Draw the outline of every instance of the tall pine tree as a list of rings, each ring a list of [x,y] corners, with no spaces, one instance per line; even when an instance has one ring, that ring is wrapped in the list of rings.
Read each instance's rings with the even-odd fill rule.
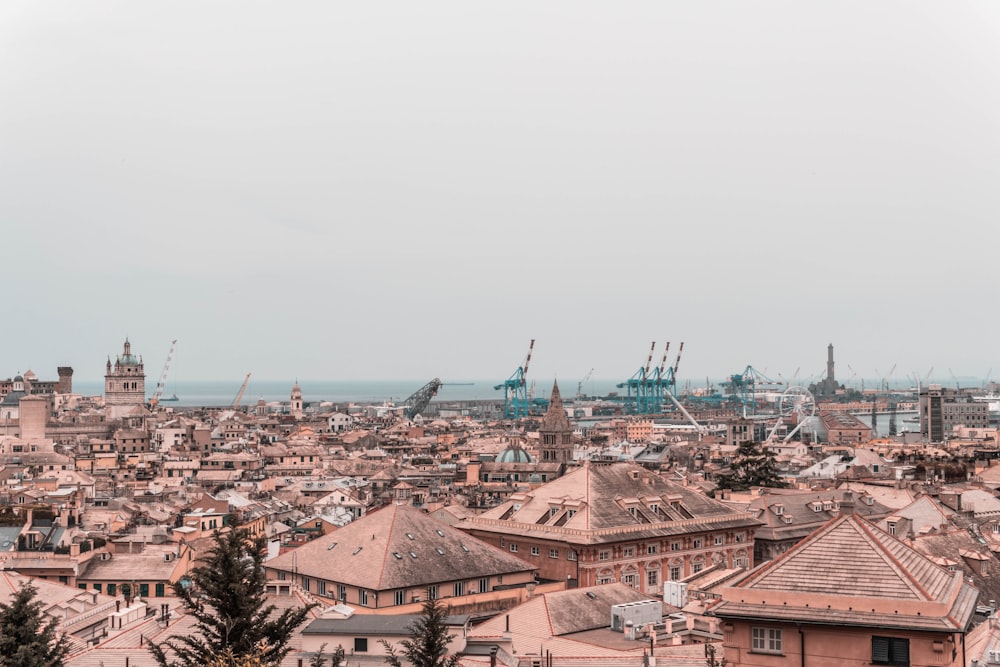
[[[399,642],[403,649],[402,655],[411,667],[457,667],[459,659],[457,655],[447,656],[448,643],[455,637],[448,632],[446,621],[448,614],[448,608],[438,600],[427,598],[422,605],[422,615],[410,626],[410,638]],[[386,662],[392,667],[403,667],[404,664],[393,646],[385,640],[380,640],[387,651]]]
[[[174,583],[173,590],[185,608],[196,620],[196,631],[189,634],[173,635],[160,645],[152,645],[148,648],[161,667],[201,667],[222,656],[237,660],[247,656],[257,656],[265,666],[277,666],[289,651],[288,643],[292,633],[306,620],[310,609],[316,605],[283,610],[280,614],[275,614],[276,606],[266,604],[265,576],[262,564],[266,543],[264,535],[252,539],[245,528],[233,526],[231,530],[215,532],[213,545],[199,565],[190,572],[191,586]]]
[[[774,453],[761,443],[747,441],[739,445],[735,458],[730,467],[731,471],[728,475],[721,475],[717,483],[719,488],[741,491],[756,487],[784,488],[788,485],[783,480],[777,466]]]
[[[37,590],[30,580],[20,587],[10,603],[0,603],[0,667],[62,667],[69,648],[68,639],[57,631],[58,621],[52,617],[46,621],[43,612],[43,603],[36,599]]]

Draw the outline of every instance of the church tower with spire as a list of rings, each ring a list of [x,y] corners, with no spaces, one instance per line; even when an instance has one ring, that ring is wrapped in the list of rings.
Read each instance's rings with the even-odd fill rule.
[[[110,420],[116,420],[132,413],[137,407],[142,408],[145,404],[145,381],[144,366],[141,358],[132,353],[130,341],[126,339],[124,343],[123,353],[117,356],[113,366],[109,356],[106,364],[105,387],[105,402],[106,418]]]
[[[557,381],[554,382],[547,412],[544,416],[539,427],[539,463],[558,463],[562,466],[561,473],[565,471],[566,465],[573,463],[574,445],[572,437],[573,429],[562,401]]]

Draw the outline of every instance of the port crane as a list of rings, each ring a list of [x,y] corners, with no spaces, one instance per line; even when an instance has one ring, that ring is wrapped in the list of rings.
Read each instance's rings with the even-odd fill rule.
[[[528,416],[531,402],[528,395],[526,379],[535,340],[531,339],[528,352],[523,365],[518,367],[512,375],[502,383],[494,386],[494,390],[504,390],[504,418],[509,419],[516,419]]]
[[[153,397],[150,399],[149,406],[152,410],[156,408],[161,398],[173,354],[177,340],[175,339],[171,341],[169,350],[160,376],[155,389]]]
[[[629,379],[616,385],[617,388],[627,388],[627,395],[625,407],[625,411],[630,414],[650,414],[658,410],[652,410],[651,403],[655,402],[653,394],[653,384],[650,372],[656,341],[652,341],[645,365],[640,367]]]
[[[248,372],[232,404],[231,409],[235,410],[239,409],[240,404],[248,384],[251,374],[252,373]]]

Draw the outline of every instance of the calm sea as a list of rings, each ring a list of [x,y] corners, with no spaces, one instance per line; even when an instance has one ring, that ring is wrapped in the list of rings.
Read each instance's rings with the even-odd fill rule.
[[[426,385],[427,380],[359,381],[303,381],[299,382],[305,403],[325,401],[336,403],[358,402],[363,403],[402,402]],[[178,401],[163,403],[180,407],[201,406],[227,406],[233,404],[242,383],[238,381],[197,381],[172,383],[168,381],[163,392],[164,400],[176,394]],[[502,381],[469,381],[443,385],[434,400],[444,401],[477,400],[502,400],[505,392],[492,388]],[[244,406],[255,403],[261,398],[266,402],[289,401],[293,381],[254,380],[252,376],[241,401]],[[73,392],[85,395],[103,395],[104,389],[103,381],[74,380]],[[616,390],[614,381],[586,383],[582,390],[589,395],[603,395]],[[561,392],[567,399],[577,392],[577,382],[570,386],[560,385]],[[536,396],[548,399],[552,386],[547,383],[543,390],[540,384],[536,386]],[[147,393],[150,397],[156,384],[147,378]]]

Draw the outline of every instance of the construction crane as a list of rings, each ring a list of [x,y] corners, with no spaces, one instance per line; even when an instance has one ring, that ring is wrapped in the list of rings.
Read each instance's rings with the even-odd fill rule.
[[[235,410],[239,409],[240,404],[243,396],[248,385],[251,374],[252,373],[248,372],[232,404],[231,409]]]
[[[404,405],[404,413],[408,420],[412,420],[425,409],[431,400],[438,392],[442,384],[440,378],[434,378],[405,400]]]
[[[171,341],[169,350],[160,376],[156,386],[154,394],[149,403],[150,409],[155,409],[157,406],[161,398],[175,346],[177,340],[175,339]]]
[[[585,376],[578,383],[578,389],[576,394],[576,398],[581,398],[584,396],[583,391],[583,387],[585,384],[591,377],[594,371],[594,368],[591,368]]]
[[[504,418],[509,419],[516,419],[529,416],[530,402],[526,379],[535,340],[531,339],[527,356],[523,365],[518,367],[512,375],[501,384],[494,386],[494,390],[504,390]]]

